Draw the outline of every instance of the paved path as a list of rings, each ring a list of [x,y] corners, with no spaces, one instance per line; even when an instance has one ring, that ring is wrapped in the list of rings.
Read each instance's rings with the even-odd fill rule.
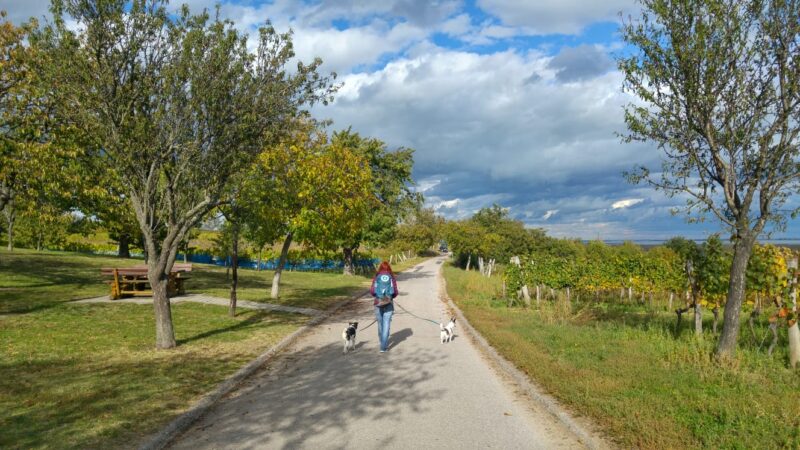
[[[320,310],[308,308],[302,308],[275,304],[238,300],[237,303],[237,308],[252,309],[288,312],[314,316],[321,314]],[[188,294],[170,298],[170,303],[173,304],[188,302],[210,304],[229,307],[229,299],[214,297],[203,294]],[[93,298],[75,301],[75,303],[111,303],[152,304],[152,298],[128,298],[113,300],[108,296]]]
[[[342,355],[341,331],[349,320],[357,320],[363,329],[373,320],[371,300],[363,298],[346,307],[341,314],[320,325],[317,331],[302,339],[221,402],[172,445],[176,449],[349,449],[396,448],[400,449],[453,448],[537,449],[582,448],[582,444],[549,414],[539,409],[536,403],[517,395],[489,365],[476,347],[456,329],[456,338],[449,344],[440,344],[438,326],[415,318],[397,308],[392,325],[389,352],[379,354],[376,325],[359,332],[357,350],[346,356]],[[438,320],[448,316],[439,297],[438,269],[444,259],[438,258],[426,262],[399,276],[399,304],[419,316]]]

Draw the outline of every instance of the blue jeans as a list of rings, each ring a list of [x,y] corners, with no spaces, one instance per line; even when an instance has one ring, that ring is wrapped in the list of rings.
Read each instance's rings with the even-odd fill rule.
[[[383,351],[387,350],[388,346],[388,340],[390,332],[390,326],[391,320],[394,310],[393,304],[391,303],[382,307],[374,306],[376,320],[378,327],[378,335],[380,343],[380,350]]]

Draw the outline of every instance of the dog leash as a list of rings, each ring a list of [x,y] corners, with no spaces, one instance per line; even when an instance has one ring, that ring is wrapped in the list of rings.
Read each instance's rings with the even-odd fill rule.
[[[405,312],[414,317],[418,319],[430,322],[434,324],[435,325],[440,326],[440,322],[435,321],[433,320],[418,316],[415,314],[407,310],[395,300],[393,302]]]
[[[370,324],[365,327],[362,328],[361,331],[365,330],[377,322],[377,319],[374,319]]]

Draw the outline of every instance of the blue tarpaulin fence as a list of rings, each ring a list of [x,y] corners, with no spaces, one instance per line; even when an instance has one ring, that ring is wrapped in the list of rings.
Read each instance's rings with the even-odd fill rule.
[[[298,260],[287,260],[284,270],[293,271],[314,271],[318,272],[329,271],[339,271],[343,269],[344,265],[343,261],[333,260],[305,259]],[[200,264],[212,264],[224,267],[230,267],[232,262],[230,257],[223,258],[208,254],[187,254],[185,261]],[[361,271],[369,269],[374,270],[381,260],[377,258],[362,258],[360,259],[354,259],[354,265],[356,269]],[[239,258],[238,263],[238,268],[257,270],[259,265],[258,260],[243,258]],[[261,261],[261,270],[276,270],[278,263],[278,258],[274,258]],[[117,253],[113,251],[97,251],[88,253],[115,256]],[[177,256],[176,261],[180,262],[184,261],[184,255],[180,252]],[[142,258],[144,254],[131,252],[131,256],[135,258]]]
[[[335,271],[342,270],[344,266],[343,261],[331,260],[307,259],[287,260],[284,270],[293,271]],[[212,264],[224,267],[230,267],[232,263],[231,257],[222,258],[207,254],[188,254],[185,261],[196,263],[207,264]],[[358,269],[374,269],[381,260],[377,258],[363,258],[361,259],[354,259],[354,266]],[[256,270],[259,269],[259,261],[246,258],[239,258],[238,263],[239,268]],[[260,270],[275,270],[278,265],[278,259],[274,258],[260,261]],[[184,261],[184,254],[178,254],[176,261]]]

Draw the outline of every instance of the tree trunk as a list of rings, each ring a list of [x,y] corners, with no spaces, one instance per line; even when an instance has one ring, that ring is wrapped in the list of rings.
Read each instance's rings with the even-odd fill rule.
[[[234,225],[232,235],[232,275],[230,293],[229,316],[234,317],[236,313],[238,278],[238,259],[239,237],[239,233],[238,226]]]
[[[349,275],[351,276],[355,274],[353,262],[353,248],[348,247],[344,247],[343,250],[344,265],[343,272],[344,275]]]
[[[745,295],[746,270],[755,240],[755,236],[747,236],[737,240],[734,246],[734,253],[730,276],[730,283],[724,312],[722,329],[716,352],[717,359],[728,359],[734,356],[739,333],[741,308]]]
[[[677,314],[677,319],[675,329],[675,333],[674,333],[676,338],[679,337],[681,325],[682,325],[682,317],[684,313],[688,311],[688,307],[684,308],[680,308],[673,311]]]
[[[760,297],[757,292],[755,295],[755,303],[754,308],[749,317],[748,321],[750,330],[753,337],[754,342],[757,342],[757,338],[756,333],[754,328],[754,324],[755,320],[759,317],[761,311],[760,304]]]
[[[537,308],[540,307],[540,285],[537,284],[536,287],[536,296]]]
[[[466,271],[468,271],[470,270],[471,260],[471,252],[468,256],[468,260],[466,266]]]
[[[6,206],[11,202],[12,196],[12,191],[5,181],[0,182],[0,212],[3,212]]]
[[[672,292],[670,292],[669,297],[668,310],[672,311],[673,303],[674,293]]]
[[[717,332],[717,328],[719,316],[719,308],[720,307],[716,306],[712,309],[712,311],[714,318],[712,325],[712,331],[715,335]]]
[[[769,324],[769,329],[772,333],[773,337],[772,341],[768,349],[768,355],[770,355],[771,356],[774,349],[777,344],[778,339],[777,326],[777,321],[776,321]]]
[[[698,337],[702,337],[702,307],[699,301],[695,297],[694,308],[695,335]]]
[[[14,208],[13,203],[9,202],[6,207],[7,208],[5,212],[7,221],[7,251],[13,251],[14,247],[14,228],[16,217],[16,213],[13,208]]]
[[[123,233],[119,235],[118,250],[118,255],[116,255],[120,258],[131,258],[130,251],[130,237],[127,233]]]
[[[293,238],[293,233],[289,232],[286,236],[275,272],[273,278],[271,290],[271,299],[278,299],[279,297],[280,283],[282,272],[285,266],[288,255],[289,248]]]
[[[150,257],[148,250],[148,247],[146,239],[144,235],[141,236],[141,241],[143,245],[143,255],[145,263],[149,265]]]
[[[148,277],[153,290],[153,301],[155,317],[156,333],[156,349],[167,349],[176,347],[176,343],[174,333],[171,314],[171,308],[168,296],[168,276],[163,272],[155,272],[152,267],[157,265],[155,260],[148,272]],[[170,267],[165,270],[171,270]]]

